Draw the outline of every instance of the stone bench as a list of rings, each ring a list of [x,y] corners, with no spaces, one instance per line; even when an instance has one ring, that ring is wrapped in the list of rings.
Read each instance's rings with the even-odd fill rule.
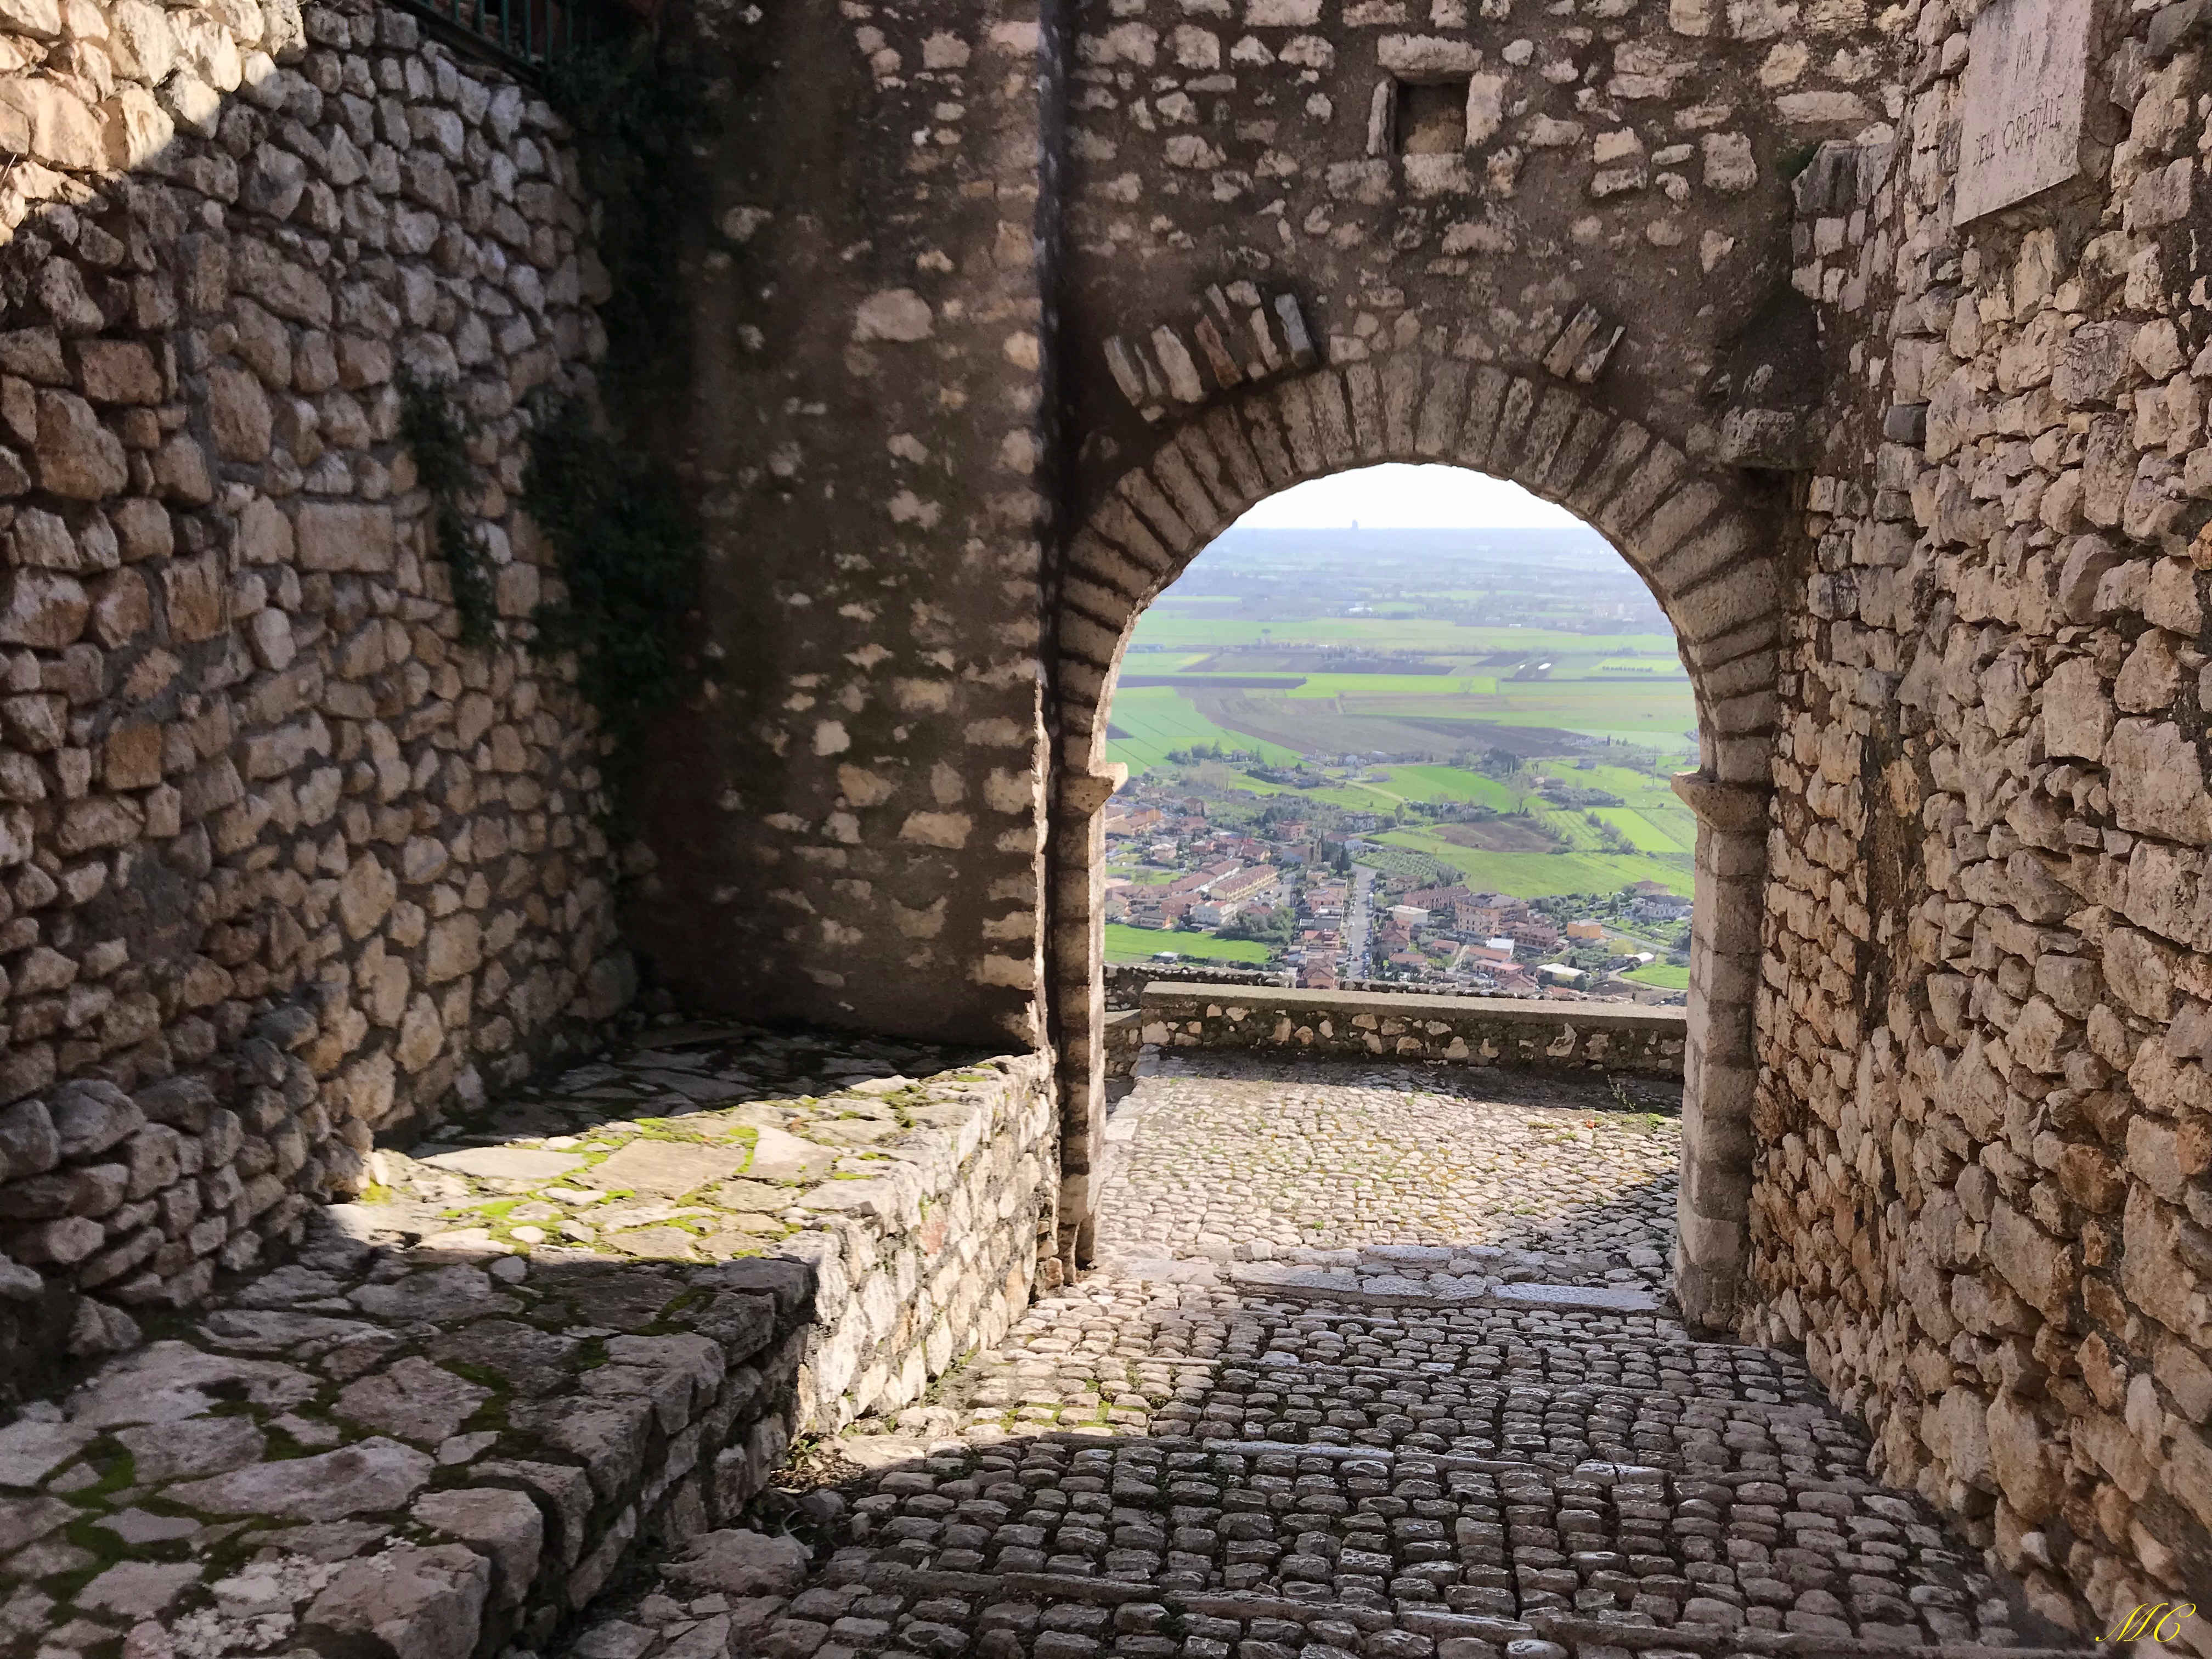
[[[167,1338],[109,1361],[63,1399],[31,1405],[0,1432],[0,1659],[91,1650],[128,1637],[132,1659],[189,1659],[310,1647],[456,1659],[516,1644],[539,1650],[640,1546],[666,1553],[731,1522],[782,1460],[792,1437],[909,1401],[965,1351],[997,1340],[1026,1303],[1057,1186],[1043,1063],[1025,1056],[913,1079],[873,1079],[827,1097],[714,1105],[660,1091],[647,1114],[586,1086],[489,1109],[411,1158],[380,1152],[369,1201],[313,1212],[308,1243],[291,1263],[218,1292],[219,1305]],[[705,1066],[692,1094],[717,1092]]]

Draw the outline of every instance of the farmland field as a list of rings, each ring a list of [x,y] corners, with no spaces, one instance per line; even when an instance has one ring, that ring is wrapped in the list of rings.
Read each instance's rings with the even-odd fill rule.
[[[1492,853],[1528,852],[1551,853],[1559,844],[1532,819],[1498,819],[1477,823],[1454,823],[1439,826],[1433,834],[1455,846]]]
[[[1296,759],[1296,751],[1258,742],[1250,737],[1220,727],[1206,719],[1180,689],[1160,687],[1133,687],[1115,695],[1109,718],[1109,758],[1129,763],[1133,773],[1162,763],[1169,752],[1197,745],[1218,744],[1226,749],[1259,749],[1267,759],[1286,762]]]
[[[1666,621],[1638,578],[1594,532],[1581,530],[1350,532],[1231,529],[1212,544],[1138,621],[1110,712],[1108,756],[1151,781],[1267,807],[1310,805],[1329,830],[1345,812],[1386,844],[1421,851],[1477,887],[1523,896],[1612,890],[1644,880],[1688,895],[1696,825],[1665,775],[1696,761],[1695,700]],[[1224,751],[1171,763],[1167,756],[1196,747]],[[1182,949],[1132,938],[1129,950]]]
[[[1255,941],[1220,939],[1203,934],[1108,923],[1104,929],[1105,956],[1109,961],[1124,963],[1144,962],[1160,951],[1171,951],[1188,957],[1243,963],[1264,964],[1271,955],[1267,946]]]
[[[1427,830],[1392,830],[1376,837],[1381,842],[1421,852],[1460,871],[1470,887],[1525,897],[1572,892],[1613,892],[1638,881],[1655,881],[1685,898],[1692,894],[1690,860],[1686,856],[1667,859],[1644,854],[1613,854],[1598,852],[1528,853],[1490,852],[1456,845]]]

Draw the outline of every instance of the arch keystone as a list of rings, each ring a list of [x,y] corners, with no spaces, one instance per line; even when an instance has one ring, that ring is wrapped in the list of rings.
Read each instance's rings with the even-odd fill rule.
[[[1512,380],[1502,404],[1489,452],[1480,467],[1492,476],[1509,478],[1514,477],[1513,459],[1524,435],[1534,407],[1537,388],[1534,383],[1522,377]]]
[[[1322,434],[1322,421],[1315,393],[1315,380],[1301,379],[1285,384],[1275,400],[1289,447],[1293,477],[1317,474],[1326,464],[1326,453]]]
[[[1387,448],[1382,417],[1380,373],[1371,362],[1354,362],[1343,370],[1343,380],[1350,404],[1353,453],[1361,461],[1384,459]]]
[[[1471,374],[1470,366],[1463,362],[1448,359],[1437,364],[1423,404],[1413,444],[1415,452],[1431,457],[1444,455],[1463,422],[1466,394]]]
[[[1297,481],[1297,473],[1282,431],[1279,404],[1272,401],[1250,400],[1243,412],[1250,450],[1265,477],[1261,495],[1286,487]]]
[[[1576,423],[1552,460],[1545,478],[1547,493],[1555,499],[1571,493],[1613,427],[1613,417],[1594,405],[1585,405],[1578,415]]]
[[[1415,422],[1426,358],[1420,353],[1407,351],[1394,355],[1385,362],[1382,373],[1382,409],[1385,447],[1392,456],[1406,456],[1415,453]]]
[[[1511,477],[1536,493],[1545,493],[1545,479],[1553,456],[1571,429],[1580,410],[1581,400],[1576,393],[1563,386],[1547,388],[1519,447],[1520,453]]]
[[[1486,469],[1489,447],[1511,378],[1495,368],[1485,366],[1475,371],[1467,418],[1455,457],[1460,463],[1480,470]]]
[[[1344,379],[1332,368],[1315,376],[1311,381],[1313,404],[1324,463],[1338,469],[1350,465],[1359,458]]]

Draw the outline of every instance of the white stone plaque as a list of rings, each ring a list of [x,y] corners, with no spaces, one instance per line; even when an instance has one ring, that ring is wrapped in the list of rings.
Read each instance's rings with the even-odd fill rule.
[[[1996,0],[1975,18],[1962,91],[1962,132],[1954,220],[1959,224],[2012,204],[2076,175],[2084,107],[2092,0]]]

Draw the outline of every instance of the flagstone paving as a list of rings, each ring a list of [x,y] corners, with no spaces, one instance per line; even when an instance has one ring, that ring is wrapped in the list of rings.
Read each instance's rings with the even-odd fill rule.
[[[2047,1632],[1922,1502],[1868,1478],[1864,1433],[1835,1413],[1796,1355],[1692,1338],[1665,1301],[1678,1133],[1639,1101],[1463,1072],[1286,1066],[1199,1055],[1141,1080],[1110,1121],[1098,1272],[1034,1306],[1007,1338],[923,1405],[817,1454],[823,1486],[769,1495],[755,1514],[817,1544],[811,1580],[757,1578],[747,1597],[690,1599],[677,1579],[607,1610],[572,1650],[581,1659],[750,1650],[781,1659],[1616,1659],[1740,1655],[2028,1652]]]

